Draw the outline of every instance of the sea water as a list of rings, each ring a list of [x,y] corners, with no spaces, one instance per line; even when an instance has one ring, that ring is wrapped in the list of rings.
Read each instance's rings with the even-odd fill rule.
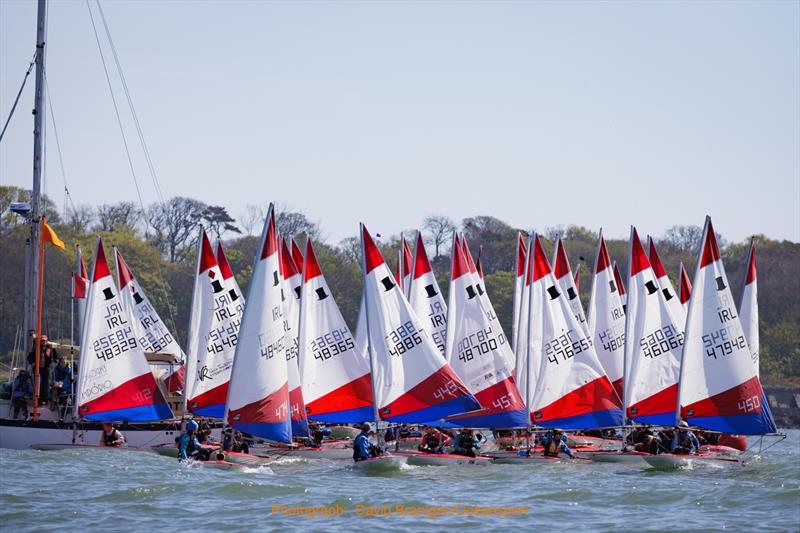
[[[339,530],[396,531],[482,530],[486,528],[518,528],[563,531],[800,531],[800,430],[790,430],[788,438],[742,465],[701,464],[685,470],[657,471],[644,464],[606,464],[572,461],[554,464],[542,460],[530,465],[478,465],[406,467],[395,473],[369,476],[345,461],[282,458],[267,467],[226,471],[180,464],[176,460],[151,453],[96,449],[90,450],[36,451],[0,450],[0,526],[5,531],[245,531],[260,530],[313,531]],[[775,439],[764,439],[765,447]]]

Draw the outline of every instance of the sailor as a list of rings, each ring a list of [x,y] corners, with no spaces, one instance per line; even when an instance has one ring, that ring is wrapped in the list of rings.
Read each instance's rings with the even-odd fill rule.
[[[480,439],[477,438],[472,430],[468,428],[463,428],[455,438],[453,445],[454,447],[454,454],[472,457],[476,457],[476,450],[479,450],[480,446]]]
[[[100,441],[100,446],[105,447],[119,447],[123,445],[125,441],[124,436],[120,431],[115,428],[113,424],[109,423],[104,423]]]
[[[33,388],[32,381],[29,374],[26,370],[22,369],[19,372],[12,385],[12,395],[13,417],[15,420],[21,411],[27,420],[28,415],[27,401],[33,394]]]
[[[698,440],[694,433],[690,430],[687,421],[681,420],[676,428],[672,442],[671,452],[674,454],[695,454],[699,451],[700,445]]]
[[[203,448],[197,438],[197,432],[199,428],[198,423],[193,420],[189,420],[186,425],[186,429],[179,439],[179,460],[185,460],[189,459],[202,460],[206,461],[210,459],[210,455],[213,450],[209,448]]]
[[[361,427],[361,431],[353,442],[353,458],[355,462],[366,460],[379,455],[379,449],[370,441],[370,430],[371,428],[369,423],[364,423]]]
[[[249,444],[245,441],[241,432],[228,426],[223,434],[222,447],[225,451],[229,451],[239,453],[249,454]]]
[[[57,352],[48,341],[47,335],[42,335],[40,341],[39,376],[39,405],[47,405],[48,401],[50,370],[53,362],[57,359]],[[36,357],[36,347],[34,346],[28,356],[28,362],[31,368],[31,373],[35,375]]]
[[[316,423],[309,423],[309,436],[305,440],[305,444],[307,447],[320,448],[324,438],[330,436],[332,433],[329,428],[323,427]]]
[[[559,457],[559,453],[563,452],[572,459],[574,458],[574,453],[567,445],[567,440],[566,436],[561,429],[554,429],[551,434],[546,436],[543,442],[544,451],[543,455],[547,457]]]
[[[53,370],[53,385],[55,400],[58,407],[59,415],[59,420],[63,420],[68,408],[68,400],[72,393],[72,388],[73,378],[72,369],[67,363],[64,355],[58,356],[58,363]]]
[[[419,446],[418,451],[426,453],[443,453],[442,444],[448,437],[434,428],[432,427],[426,427]]]

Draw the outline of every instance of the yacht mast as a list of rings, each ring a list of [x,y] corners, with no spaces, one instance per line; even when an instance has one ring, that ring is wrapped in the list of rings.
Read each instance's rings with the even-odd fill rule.
[[[31,349],[32,336],[37,320],[37,306],[39,289],[38,282],[39,277],[40,231],[41,216],[40,209],[41,182],[43,162],[43,138],[45,123],[44,73],[45,69],[46,11],[46,0],[38,0],[37,31],[36,43],[35,106],[33,111],[34,121],[33,182],[31,201],[30,226],[31,234],[26,243],[24,317],[24,328],[26,332],[24,350],[26,354]]]

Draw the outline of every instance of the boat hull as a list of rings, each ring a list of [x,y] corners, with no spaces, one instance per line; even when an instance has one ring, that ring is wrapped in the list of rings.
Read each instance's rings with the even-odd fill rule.
[[[450,454],[431,454],[427,453],[401,450],[394,454],[407,457],[407,464],[417,466],[445,466],[465,464],[480,464],[484,465],[492,462],[492,458],[479,456],[474,458],[460,455]]]
[[[263,466],[269,464],[274,460],[270,457],[234,452],[228,452],[218,451],[211,454],[211,460],[205,462],[220,461],[234,463],[245,466],[254,467]],[[164,446],[160,447],[151,447],[150,451],[154,452],[160,455],[173,458],[178,458],[179,452],[177,447],[173,446]]]
[[[375,457],[353,463],[353,468],[363,472],[376,474],[383,473],[398,472],[407,461],[407,457],[394,455],[386,455]]]
[[[632,452],[610,451],[598,451],[581,455],[595,462],[606,463],[642,463],[645,456],[650,456],[650,454],[643,452]]]
[[[708,463],[722,465],[731,465],[742,464],[737,458],[725,457],[715,453],[702,453],[694,455],[674,455],[670,454],[650,455],[643,458],[646,463],[655,469],[660,470],[674,470],[691,467],[695,464],[702,463]]]

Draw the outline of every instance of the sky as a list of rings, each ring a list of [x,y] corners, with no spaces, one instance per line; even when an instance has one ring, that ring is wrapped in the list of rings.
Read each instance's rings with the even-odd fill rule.
[[[102,4],[165,198],[180,195],[227,207],[232,216],[241,217],[247,205],[277,202],[320,222],[329,243],[357,234],[359,221],[385,236],[419,226],[426,215],[441,214],[456,220],[489,214],[525,230],[576,224],[627,239],[629,225],[658,236],[675,224],[701,225],[707,213],[726,240],[740,241],[755,233],[800,242],[800,2],[477,2],[217,2],[103,0]],[[63,0],[50,2],[47,47],[47,76],[68,187],[77,206],[138,200],[85,2]],[[1,0],[0,5],[0,113],[5,121],[34,50],[36,13],[35,1]],[[0,184],[31,187],[33,75],[0,148]],[[144,204],[158,200],[118,81],[112,78]],[[64,184],[49,120],[45,191],[62,207]],[[104,43],[107,63],[114,64]]]

